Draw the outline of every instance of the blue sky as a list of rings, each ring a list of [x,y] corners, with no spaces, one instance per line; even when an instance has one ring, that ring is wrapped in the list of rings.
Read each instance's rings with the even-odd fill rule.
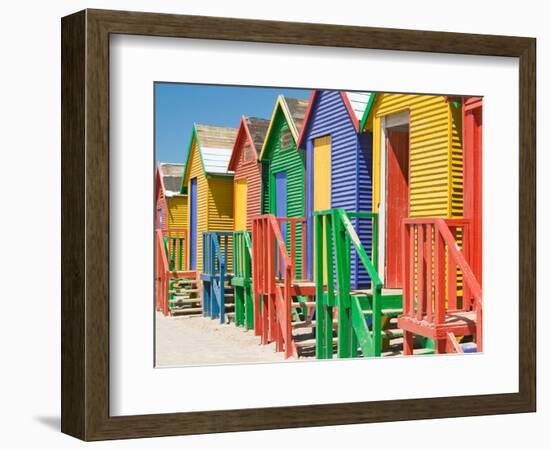
[[[277,96],[281,94],[289,97],[309,99],[311,90],[252,87],[242,87],[156,82],[155,87],[155,160],[162,162],[184,163],[193,123],[227,127],[238,127],[240,119],[242,115],[252,116],[270,119]]]

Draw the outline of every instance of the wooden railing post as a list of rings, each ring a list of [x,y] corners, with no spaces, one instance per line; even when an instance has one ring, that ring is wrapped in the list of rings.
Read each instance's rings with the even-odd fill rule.
[[[424,236],[424,225],[420,224],[417,228],[417,311],[416,316],[419,321],[423,319],[425,285],[424,272],[424,251],[425,247]]]
[[[292,271],[291,275],[292,279],[296,279],[296,263],[295,265],[297,253],[296,238],[296,222],[294,221],[290,221],[291,237],[291,259],[294,263],[292,267]]]
[[[445,258],[445,244],[440,232],[436,226],[435,235],[435,247],[434,251],[435,255],[435,312],[435,323],[438,325],[443,323],[445,319],[445,300],[446,302],[445,293]]]
[[[410,314],[410,307],[409,305],[411,301],[410,282],[409,284],[411,270],[410,263],[411,258],[410,253],[410,225],[404,222],[402,224],[402,251],[403,259],[402,263],[403,277],[403,310],[404,314]]]
[[[433,225],[431,224],[426,225],[425,247],[426,269],[426,317],[428,321],[432,322],[433,308],[433,268],[432,264],[433,256],[432,252],[433,240]]]
[[[322,251],[319,250],[319,246],[322,250],[322,245],[319,245],[320,241],[322,243],[322,239],[323,225],[322,227],[323,216],[314,215],[313,220],[315,241],[314,260],[314,277],[316,281],[316,355],[317,359],[324,359],[327,357],[325,327],[326,313],[327,307],[324,300],[324,296],[323,287],[324,283],[322,266],[323,268],[323,258]]]
[[[378,214],[373,214],[372,223],[372,249],[371,247],[372,263],[374,268],[377,273],[378,271],[378,262],[379,264],[378,257]]]
[[[333,221],[333,233],[335,246],[336,260],[336,266],[338,289],[337,299],[338,303],[338,357],[343,358],[350,357],[350,321],[349,306],[350,284],[349,280],[350,276],[349,271],[349,248],[346,248],[346,234],[340,220]]]

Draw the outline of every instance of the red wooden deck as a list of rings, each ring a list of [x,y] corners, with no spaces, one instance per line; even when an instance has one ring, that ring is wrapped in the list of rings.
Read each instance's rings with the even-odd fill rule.
[[[471,233],[469,220],[459,219],[425,218],[427,219],[407,219],[403,221],[403,236],[402,243],[404,291],[403,296],[403,314],[398,320],[398,325],[404,332],[404,354],[411,355],[413,334],[435,339],[437,353],[461,351],[455,336],[473,336],[477,345],[477,351],[482,351],[482,314],[481,287],[471,268]],[[462,251],[456,241],[459,235],[462,240]],[[462,274],[462,285],[458,284],[459,274]],[[463,290],[459,299],[459,289]]]
[[[475,311],[458,311],[454,312],[447,312],[443,322],[438,324],[429,320],[425,317],[420,320],[415,317],[405,316],[398,317],[398,327],[413,333],[437,340],[440,339],[446,339],[447,333],[451,332],[456,336],[475,335],[476,331],[477,318]]]

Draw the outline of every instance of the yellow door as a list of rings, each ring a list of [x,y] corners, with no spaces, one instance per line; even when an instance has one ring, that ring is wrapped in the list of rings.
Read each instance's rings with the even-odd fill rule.
[[[246,230],[247,226],[247,180],[236,180],[235,185],[234,200],[235,204],[234,206],[235,210],[234,215],[234,225],[235,231],[241,231]]]
[[[313,181],[314,181],[313,204],[314,211],[319,211],[326,210],[331,208],[331,143],[330,136],[318,138],[313,141],[314,147],[313,156],[314,162],[313,166],[314,170]],[[323,255],[324,279],[327,280],[327,270],[325,257]],[[323,241],[323,253],[326,254],[326,243]]]
[[[314,140],[314,210],[316,211],[330,209],[331,185],[331,145],[330,136],[325,136]]]

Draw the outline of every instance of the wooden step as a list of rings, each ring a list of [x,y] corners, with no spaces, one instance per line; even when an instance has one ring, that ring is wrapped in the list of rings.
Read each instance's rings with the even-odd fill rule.
[[[413,351],[413,355],[425,355],[434,354],[434,349],[426,348],[421,348],[417,349],[414,349]]]
[[[199,291],[199,289],[177,289],[173,290],[169,290],[169,294],[183,294],[194,293],[198,293]]]
[[[314,321],[297,321],[292,323],[291,325],[293,329],[313,328],[314,327],[316,322]]]
[[[292,322],[291,326],[292,326],[293,329],[308,328],[312,328],[316,326],[316,321],[314,320],[310,320],[312,321],[298,321]],[[337,320],[335,318],[332,323],[333,324],[333,328],[336,329],[338,324]]]
[[[394,316],[401,315],[403,310],[401,309],[403,308],[399,308],[395,309],[382,309],[381,311],[382,315],[390,316]],[[362,310],[363,314],[366,315],[372,315],[373,313],[374,312],[370,309],[366,309],[368,310]]]
[[[171,283],[171,287],[176,288],[194,288],[198,287],[198,283],[194,282],[184,283],[175,282],[177,283]]]
[[[295,344],[297,348],[307,347],[311,347],[316,345],[316,339],[314,338],[309,338],[311,339],[301,340],[299,341],[295,340]],[[332,341],[333,345],[337,344],[338,340],[337,338],[333,338]]]
[[[196,298],[174,298],[169,300],[170,303],[185,304],[189,304],[200,303],[200,299]]]
[[[186,279],[195,278],[196,278],[197,274],[197,272],[193,270],[188,270],[180,271],[176,270],[171,272],[172,276],[170,278]]]
[[[313,301],[307,301],[305,302],[293,302],[291,303],[291,307],[294,308],[310,306],[315,306],[317,302]]]
[[[198,307],[195,308],[191,307],[186,307],[184,308],[171,308],[170,311],[171,315],[185,315],[198,314],[202,314],[202,308]]]
[[[383,330],[381,335],[385,338],[390,339],[402,338],[403,336],[403,330],[399,329],[389,329],[387,330]]]

